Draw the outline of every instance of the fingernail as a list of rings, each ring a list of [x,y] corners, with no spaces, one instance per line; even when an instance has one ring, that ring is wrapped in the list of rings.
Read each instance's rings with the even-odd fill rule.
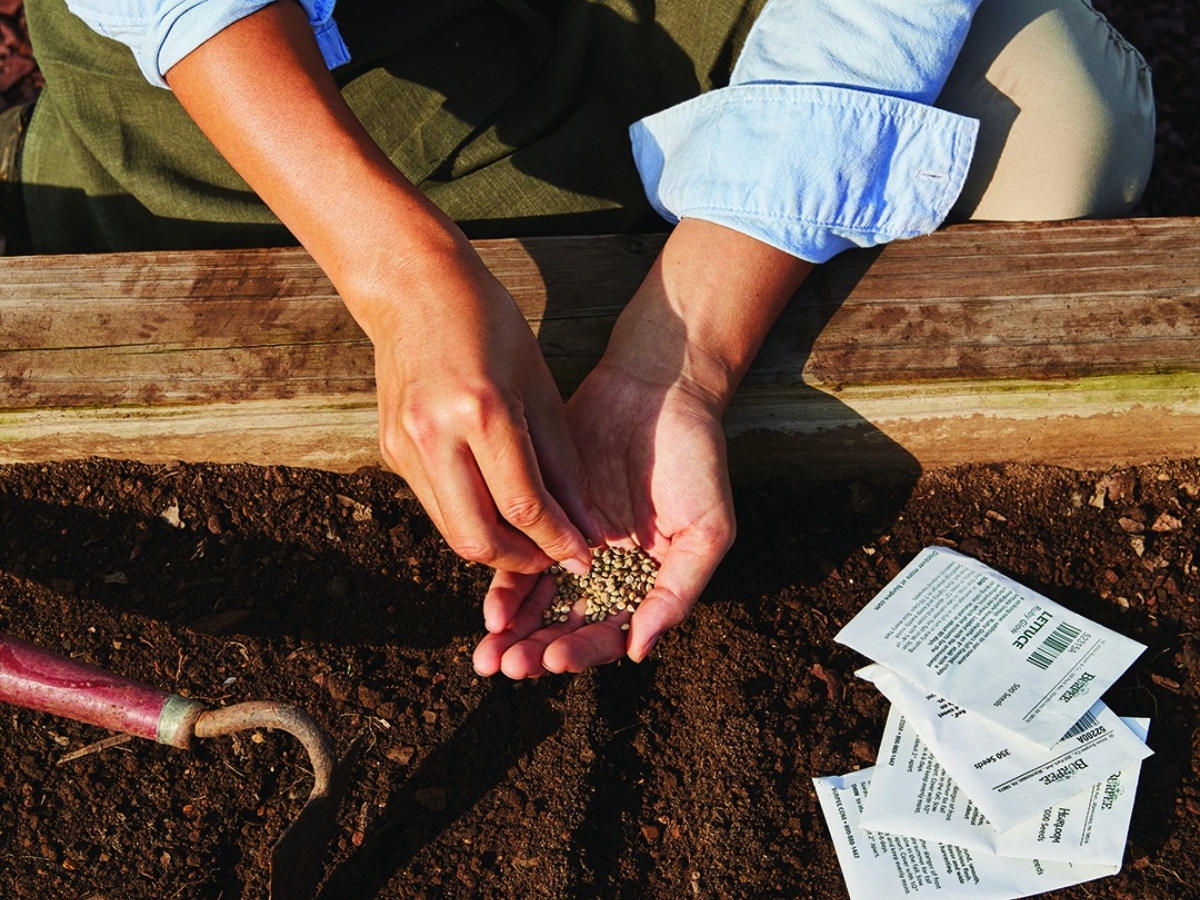
[[[656,645],[660,637],[656,635],[644,647],[640,656],[637,660],[639,663],[644,661],[649,657]]]
[[[586,575],[590,568],[579,559],[571,558],[560,562],[559,564],[573,575],[580,576]]]

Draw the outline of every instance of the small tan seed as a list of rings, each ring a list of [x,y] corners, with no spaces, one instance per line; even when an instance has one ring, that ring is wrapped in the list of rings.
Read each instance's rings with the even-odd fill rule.
[[[635,610],[651,587],[658,567],[656,562],[639,548],[609,548],[592,548],[593,564],[591,570],[583,576],[575,576],[556,565],[547,570],[554,577],[558,595],[543,614],[543,621],[547,623],[567,621],[570,610],[579,599],[584,600],[584,621],[590,623],[602,621],[610,615]]]

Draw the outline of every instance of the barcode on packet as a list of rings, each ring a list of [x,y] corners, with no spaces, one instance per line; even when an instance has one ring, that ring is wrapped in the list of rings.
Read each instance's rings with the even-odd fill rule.
[[[1071,643],[1080,634],[1082,630],[1066,622],[1060,622],[1035,651],[1026,660],[1040,669],[1046,670]]]
[[[1077,723],[1070,728],[1063,736],[1060,740],[1067,740],[1080,734],[1094,727],[1097,723],[1095,716],[1089,711],[1084,714]]]

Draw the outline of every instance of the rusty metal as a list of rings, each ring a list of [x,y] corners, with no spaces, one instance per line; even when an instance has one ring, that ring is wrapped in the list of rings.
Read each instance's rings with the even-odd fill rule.
[[[333,743],[329,736],[309,715],[299,708],[266,701],[250,701],[223,708],[204,711],[196,720],[194,733],[197,738],[210,738],[256,728],[277,729],[289,733],[298,739],[308,753],[314,777],[314,783],[304,807],[272,848],[270,900],[310,900],[323,870],[323,858],[336,823],[336,814],[349,780],[348,776],[357,756],[354,747],[339,764]]]

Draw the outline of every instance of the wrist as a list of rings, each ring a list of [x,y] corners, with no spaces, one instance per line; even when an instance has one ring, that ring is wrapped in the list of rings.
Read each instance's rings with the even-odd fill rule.
[[[422,334],[430,322],[454,317],[473,319],[481,302],[504,293],[459,227],[433,206],[412,202],[402,194],[386,202],[377,200],[358,212],[361,224],[342,229],[319,249],[308,247],[330,278],[353,317],[375,343],[384,334]]]
[[[603,361],[642,381],[662,386],[681,385],[723,412],[771,326],[813,265],[732,229],[698,219],[684,219],[673,231],[656,262],[616,324]]]
[[[326,212],[311,241],[303,242],[336,288],[347,309],[377,346],[380,339],[389,340],[405,336],[427,339],[433,323],[456,322],[468,327],[470,322],[482,320],[485,306],[499,302],[513,303],[460,228],[417,189],[389,168],[372,177],[346,181],[345,201],[336,211]]]
[[[669,291],[659,280],[643,286],[626,307],[615,325],[599,367],[618,371],[624,377],[653,389],[665,390],[682,389],[698,398],[718,416],[722,414],[744,373],[733,358],[692,329],[671,301]]]

